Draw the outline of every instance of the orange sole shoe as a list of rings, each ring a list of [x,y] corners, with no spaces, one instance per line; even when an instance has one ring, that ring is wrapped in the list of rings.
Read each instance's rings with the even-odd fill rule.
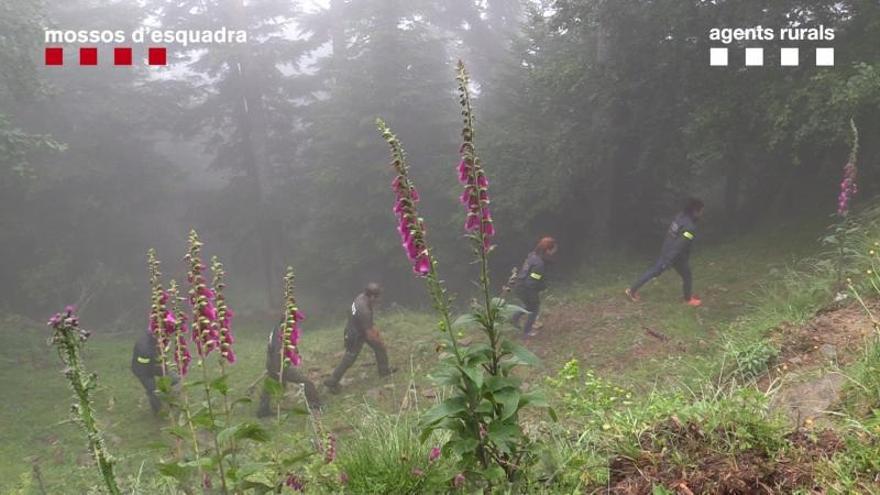
[[[635,302],[639,302],[640,300],[638,293],[632,293],[630,289],[628,288],[626,289],[625,290],[625,294],[630,301]]]

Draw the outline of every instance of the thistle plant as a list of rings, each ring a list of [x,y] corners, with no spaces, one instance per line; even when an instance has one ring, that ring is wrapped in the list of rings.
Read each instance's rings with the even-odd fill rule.
[[[840,220],[834,227],[835,234],[825,239],[836,244],[838,252],[837,263],[837,283],[838,287],[842,286],[844,271],[844,266],[847,254],[847,240],[849,235],[857,231],[857,227],[851,222],[848,216],[851,201],[858,191],[857,181],[857,162],[859,146],[859,138],[858,129],[853,119],[849,119],[852,133],[852,141],[850,153],[847,163],[843,166],[843,175],[840,185],[840,191],[838,195],[837,214]]]
[[[53,328],[51,343],[56,347],[62,362],[65,366],[64,373],[75,394],[76,401],[71,408],[74,421],[79,423],[86,433],[89,451],[96,462],[107,489],[111,494],[116,495],[121,493],[116,480],[114,470],[114,459],[107,450],[95,417],[92,395],[97,385],[97,374],[86,372],[82,358],[82,349],[91,332],[81,329],[73,306],[67,306],[63,313],[56,313],[47,324]]]
[[[469,77],[462,62],[456,68],[462,119],[462,143],[459,149],[458,177],[464,188],[461,198],[466,214],[463,230],[472,245],[479,270],[480,298],[470,312],[451,322],[451,300],[437,272],[437,263],[427,242],[425,223],[417,211],[418,195],[410,177],[406,154],[398,139],[381,119],[376,124],[391,151],[391,165],[396,175],[391,185],[396,197],[394,209],[404,249],[416,273],[424,278],[440,320],[438,325],[452,352],[441,361],[440,383],[454,387],[451,396],[425,413],[422,419],[422,439],[427,439],[434,430],[445,429],[453,433],[442,449],[443,453],[459,455],[465,471],[476,472],[491,485],[505,479],[512,481],[527,461],[528,441],[519,424],[519,411],[528,404],[546,407],[546,402],[541,396],[521,392],[521,381],[511,373],[519,364],[534,364],[537,360],[529,351],[503,337],[500,331],[500,323],[512,313],[521,310],[492,295],[488,264],[495,229],[489,207],[489,181],[476,150],[474,121],[469,92]],[[461,348],[455,330],[477,325],[486,341]],[[460,485],[464,479],[463,475],[454,482]]]

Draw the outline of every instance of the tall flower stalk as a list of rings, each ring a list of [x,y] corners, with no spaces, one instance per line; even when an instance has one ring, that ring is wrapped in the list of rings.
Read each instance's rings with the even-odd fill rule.
[[[195,230],[191,230],[189,237],[189,248],[185,259],[189,265],[188,280],[190,284],[189,297],[193,315],[192,324],[193,339],[196,345],[200,358],[198,363],[202,371],[202,382],[205,398],[205,403],[210,421],[213,444],[221,483],[222,493],[228,493],[223,458],[217,434],[217,418],[213,407],[211,390],[213,385],[208,374],[207,363],[207,357],[214,350],[220,347],[220,341],[215,304],[215,291],[209,287],[203,273],[205,268],[201,256],[201,249],[203,245]]]
[[[418,215],[417,204],[419,195],[409,176],[409,169],[406,153],[399,140],[382,119],[376,119],[377,128],[389,147],[392,160],[390,164],[395,174],[392,184],[395,200],[393,211],[397,219],[397,227],[405,254],[412,264],[415,273],[424,278],[435,309],[440,316],[439,329],[449,341],[455,358],[461,365],[462,359],[456,337],[452,330],[451,299],[438,274],[437,263],[427,243],[424,220]]]
[[[437,273],[437,263],[427,242],[425,223],[417,211],[418,195],[409,175],[406,154],[398,139],[380,118],[376,125],[391,150],[391,165],[395,173],[392,188],[395,195],[394,211],[404,250],[417,275],[425,277],[428,290],[440,318],[439,327],[452,346],[452,354],[440,363],[444,367],[442,384],[453,386],[452,396],[425,413],[422,419],[422,440],[427,439],[434,430],[447,429],[454,433],[442,449],[448,454],[458,453],[466,470],[477,471],[490,486],[505,479],[512,480],[523,466],[527,451],[527,441],[519,424],[518,411],[528,404],[546,407],[546,402],[540,396],[521,392],[521,381],[510,373],[517,364],[533,364],[537,358],[522,347],[503,339],[498,329],[503,313],[516,310],[500,299],[492,297],[488,265],[495,230],[489,206],[489,181],[476,152],[474,121],[469,92],[469,77],[462,62],[458,63],[456,75],[463,125],[457,172],[464,189],[460,198],[465,210],[464,232],[473,246],[478,265],[482,301],[467,314],[452,322],[450,299]],[[461,348],[454,328],[479,326],[487,341]]]
[[[226,382],[226,365],[235,363],[236,357],[233,346],[235,340],[232,331],[232,319],[234,315],[232,309],[228,307],[224,294],[225,284],[225,271],[222,264],[217,257],[213,255],[211,263],[211,270],[213,275],[212,288],[216,313],[216,325],[218,329],[218,337],[219,361],[221,380]],[[228,396],[224,391],[222,395],[225,420],[228,426],[231,416],[231,408]]]
[[[92,395],[97,386],[97,374],[87,373],[82,362],[82,349],[90,333],[80,328],[74,306],[67,306],[63,313],[55,314],[47,323],[53,330],[52,343],[56,346],[61,360],[65,366],[64,373],[76,395],[76,401],[71,408],[75,421],[79,423],[86,433],[89,450],[97,464],[107,489],[111,494],[116,495],[121,493],[116,480],[114,470],[114,459],[107,450],[95,417]]]
[[[287,266],[284,283],[285,315],[281,325],[280,331],[276,332],[277,336],[280,340],[280,364],[278,374],[278,383],[283,387],[283,373],[286,366],[298,367],[301,363],[301,357],[298,351],[298,347],[301,334],[300,324],[305,317],[298,307],[294,293],[294,282],[295,278],[292,266]],[[281,400],[280,396],[276,406],[277,422],[281,423]]]
[[[476,152],[474,119],[470,96],[469,76],[463,62],[459,60],[456,70],[456,76],[463,126],[461,131],[462,141],[460,148],[461,160],[458,167],[460,181],[464,186],[462,199],[467,209],[467,217],[465,229],[473,243],[475,255],[479,261],[480,271],[480,285],[482,289],[484,316],[483,323],[491,348],[495,350],[489,371],[493,375],[498,373],[500,352],[499,345],[499,335],[497,327],[498,307],[493,304],[493,299],[490,293],[491,283],[489,276],[488,256],[491,248],[491,238],[496,235],[489,207],[488,180]]]
[[[167,352],[169,348],[169,325],[173,325],[168,318],[173,318],[167,306],[169,294],[164,290],[161,280],[160,262],[157,257],[155,249],[150,248],[148,252],[148,264],[150,276],[151,292],[151,308],[148,325],[149,330],[154,336],[157,344],[157,353],[163,376],[167,376]]]
[[[837,286],[842,288],[847,239],[850,232],[854,228],[848,218],[851,201],[858,191],[857,180],[857,164],[859,145],[859,138],[858,129],[853,119],[849,119],[852,133],[852,141],[851,148],[847,163],[843,166],[843,175],[838,196],[837,215],[841,220],[835,227],[836,232],[835,239],[838,246]]]
[[[169,286],[169,293],[171,304],[171,309],[175,317],[175,325],[174,338],[175,342],[174,353],[174,360],[181,382],[185,380],[191,359],[188,343],[189,332],[186,314],[180,304],[179,289],[176,280],[171,280]],[[193,455],[197,461],[200,457],[200,451],[198,437],[193,420],[192,410],[190,406],[188,393],[185,386],[180,386],[180,409],[189,432],[193,450]]]

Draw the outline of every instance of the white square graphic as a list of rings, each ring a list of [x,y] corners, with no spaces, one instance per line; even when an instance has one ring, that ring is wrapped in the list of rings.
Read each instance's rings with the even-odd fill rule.
[[[816,48],[816,66],[834,66],[834,48]]]
[[[745,66],[763,66],[763,48],[746,48],[745,53]]]
[[[728,66],[728,48],[710,48],[710,66]]]
[[[781,48],[780,53],[780,60],[781,66],[799,66],[799,48]]]

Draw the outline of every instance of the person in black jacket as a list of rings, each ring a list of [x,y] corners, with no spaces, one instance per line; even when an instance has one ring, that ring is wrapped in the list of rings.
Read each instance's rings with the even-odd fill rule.
[[[518,327],[523,315],[528,314],[525,324],[522,328],[526,337],[531,337],[536,335],[533,327],[540,311],[540,292],[546,289],[546,265],[551,262],[558,249],[557,241],[551,237],[544,237],[538,243],[534,251],[530,252],[518,273],[515,280],[514,292],[521,301],[528,313],[518,313],[512,317],[512,323]]]
[[[161,402],[156,392],[156,378],[163,376],[162,366],[159,360],[158,345],[155,335],[147,328],[136,342],[133,351],[131,366],[131,370],[141,383],[145,390],[151,409],[154,414],[158,413],[161,407]],[[177,383],[177,378],[176,374],[171,373],[172,384]]]
[[[339,393],[339,384],[344,374],[356,360],[365,343],[370,346],[376,357],[379,376],[386,376],[394,372],[394,368],[389,367],[387,351],[373,320],[374,309],[381,295],[381,287],[375,283],[369,283],[363,292],[357,296],[351,306],[350,312],[344,334],[345,353],[342,360],[333,372],[331,377],[324,381],[324,385],[333,393]]]
[[[317,389],[311,380],[301,371],[288,363],[285,363],[281,379],[282,388],[288,383],[295,383],[303,385],[307,403],[311,410],[320,410],[322,406]],[[270,334],[267,347],[266,366],[266,379],[278,382],[282,363],[281,348],[282,344],[280,334],[282,322],[281,321]],[[264,389],[261,398],[257,416],[264,417],[272,414],[270,404],[271,398],[268,390]]]
[[[686,202],[684,210],[676,217],[669,227],[661,249],[660,257],[632,286],[626,289],[625,293],[630,300],[637,302],[640,298],[638,293],[639,289],[649,281],[657,277],[671,267],[675,269],[681,277],[683,282],[683,294],[685,303],[695,307],[700,306],[702,302],[698,297],[692,294],[692,276],[689,262],[692,244],[696,236],[697,224],[701,218],[704,210],[704,204],[700,199],[692,198]]]

